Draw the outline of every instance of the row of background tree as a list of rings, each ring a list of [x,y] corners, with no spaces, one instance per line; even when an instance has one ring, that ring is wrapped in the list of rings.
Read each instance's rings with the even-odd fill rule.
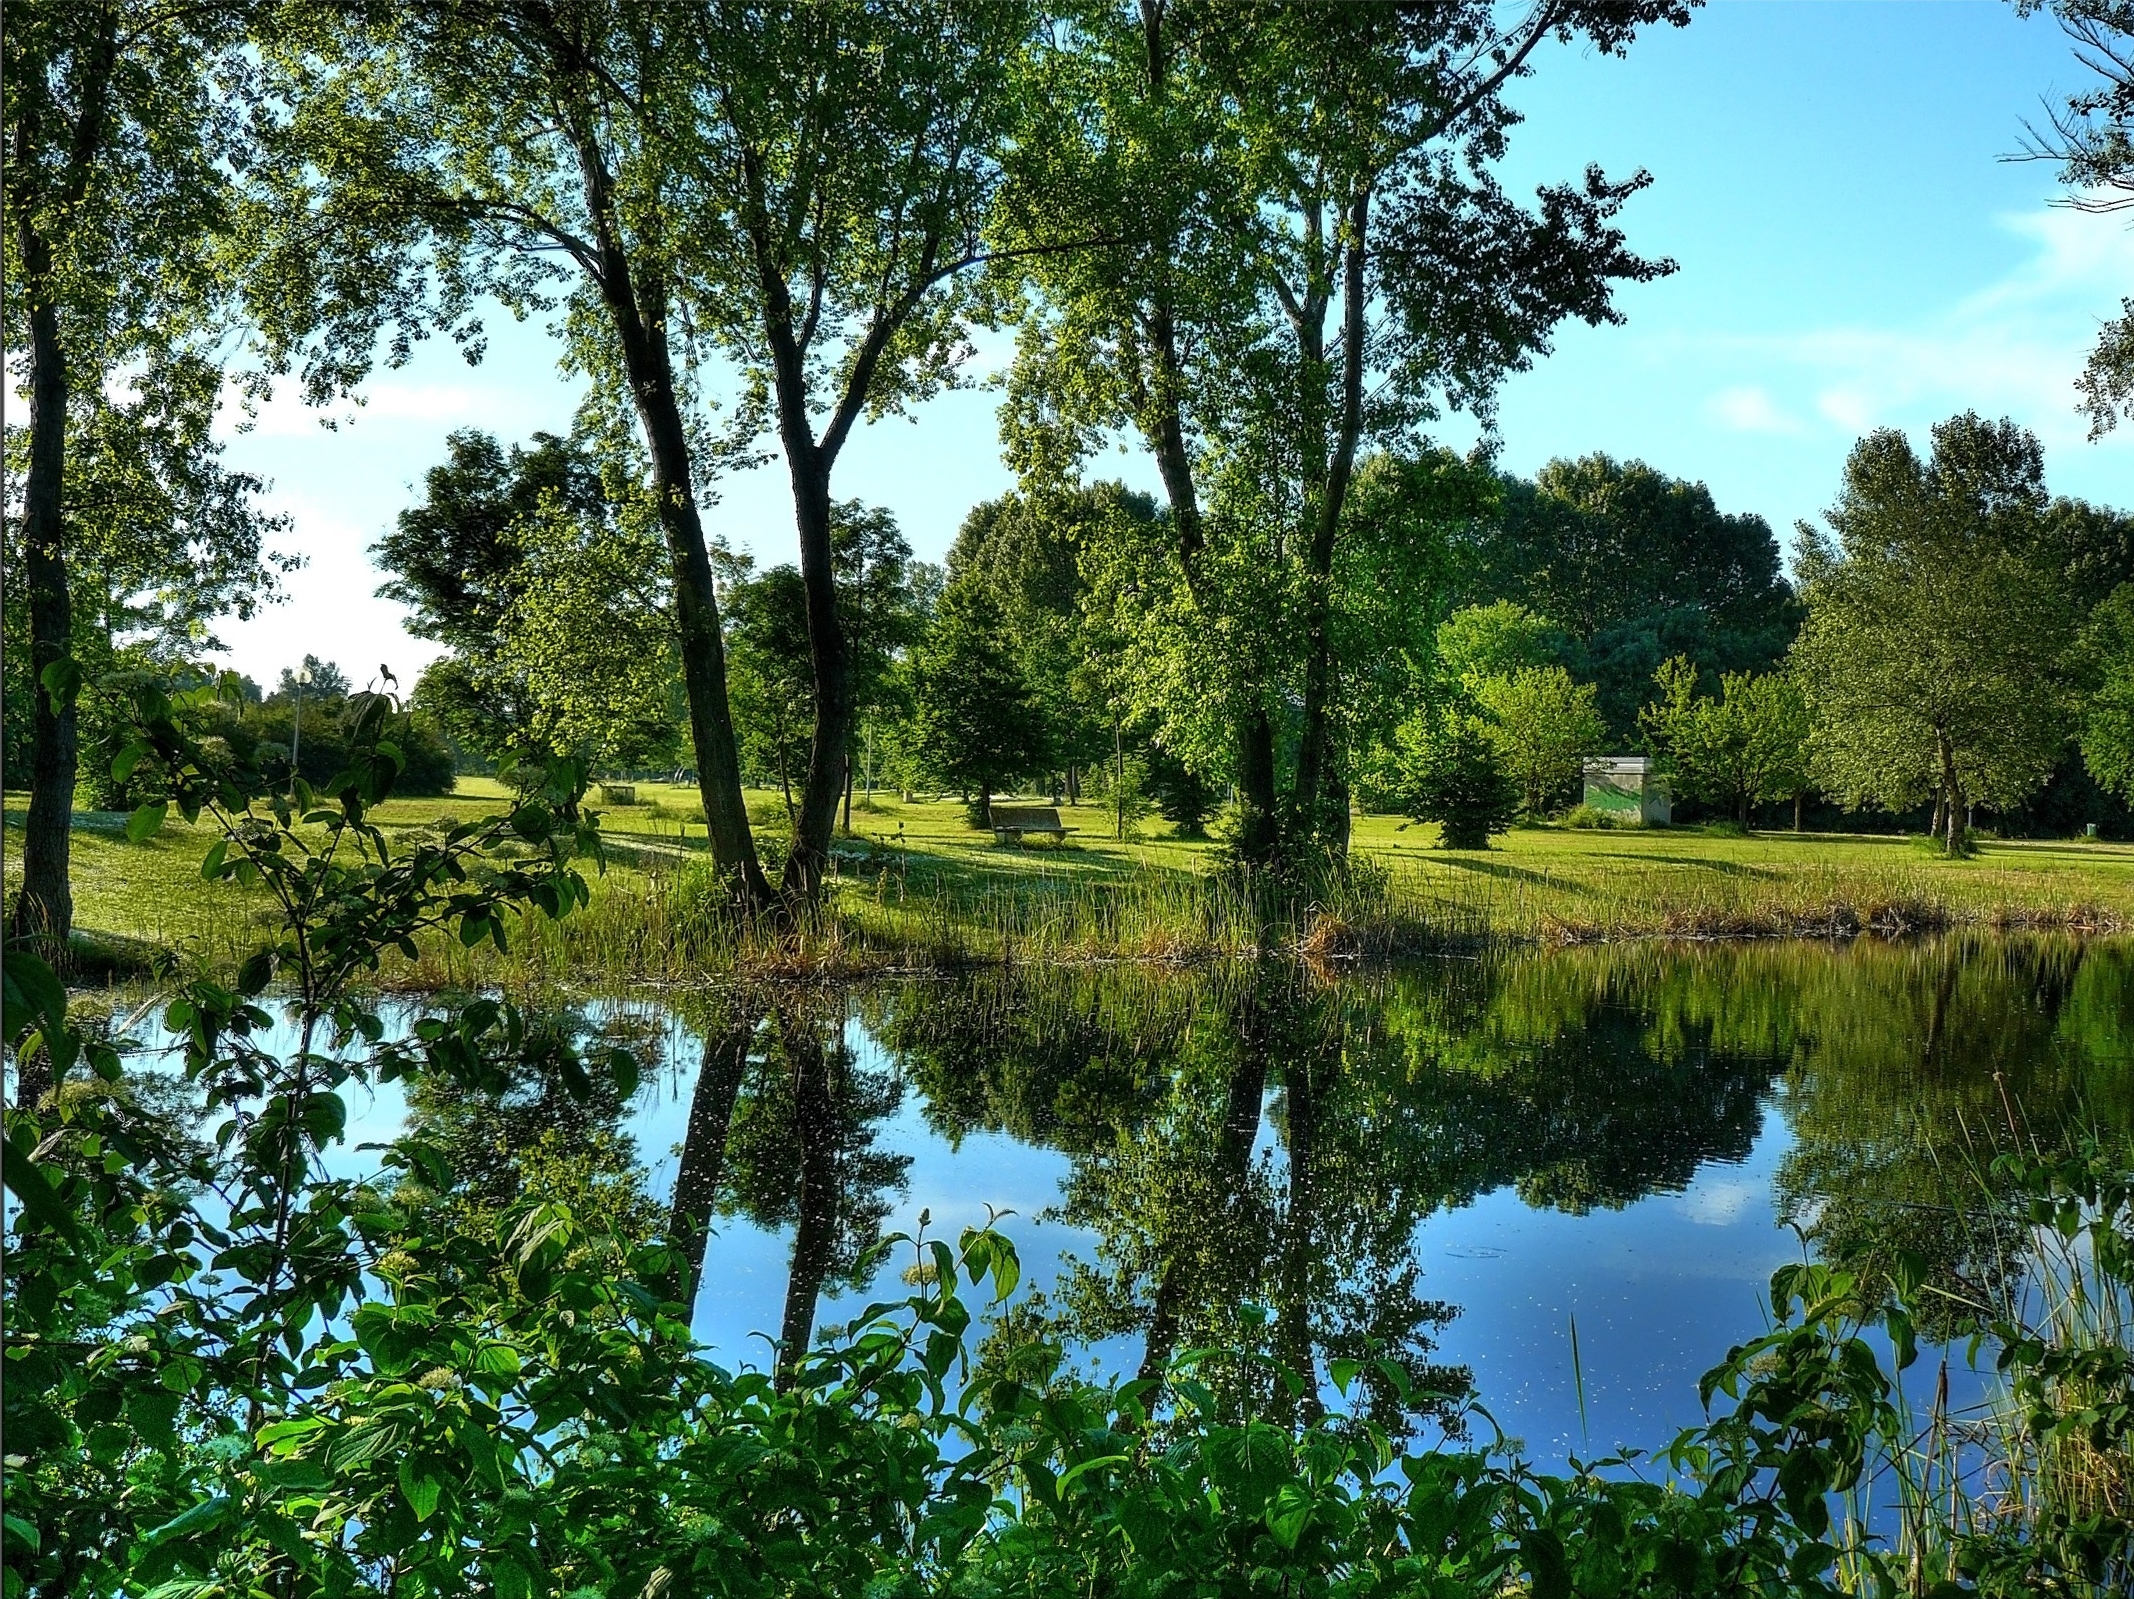
[[[1669,764],[1688,813],[1884,827],[1917,820],[1941,793],[1943,737],[1965,812],[1985,806],[2005,832],[2126,834],[2128,617],[2133,611],[2134,518],[2046,494],[2038,444],[2020,429],[1964,416],[1943,424],[1925,461],[1896,434],[1875,434],[1856,449],[1826,533],[1801,529],[1800,594],[1782,576],[1778,543],[1761,517],[1721,513],[1704,487],[1599,455],[1549,464],[1531,482],[1445,455],[1365,463],[1358,505],[1400,530],[1340,594],[1340,614],[1373,622],[1340,638],[1336,655],[1354,701],[1379,713],[1351,729],[1341,760],[1366,808],[1408,809],[1419,772],[1460,717],[1478,720],[1519,810],[1541,812],[1575,800],[1581,756],[1647,750]],[[855,714],[846,800],[854,787],[950,788],[974,797],[1023,785],[1156,807],[1191,834],[1216,813],[1233,779],[1224,748],[1192,749],[1192,664],[1151,688],[1135,635],[1144,616],[1135,545],[1163,537],[1164,512],[1146,495],[1105,483],[1042,498],[1010,494],[969,514],[942,569],[917,560],[886,512],[839,504],[833,543],[853,654]],[[540,434],[524,449],[462,432],[377,555],[417,631],[448,646],[415,691],[474,771],[512,754],[574,752],[619,775],[687,765],[686,702],[664,601],[637,576],[650,569],[587,441]],[[802,578],[796,569],[720,557],[731,695],[745,773],[792,804],[814,721]],[[1295,723],[1281,729],[1281,758],[1294,760]]]

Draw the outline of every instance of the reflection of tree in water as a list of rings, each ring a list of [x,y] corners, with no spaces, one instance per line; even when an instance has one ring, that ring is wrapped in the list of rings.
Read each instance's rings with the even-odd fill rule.
[[[1924,1296],[1930,1331],[1949,1332],[1963,1325],[1958,1299],[1978,1300],[2007,1290],[2008,1246],[2021,1228],[1991,1161],[2011,1148],[2063,1148],[2086,1130],[2124,1142],[2134,1113],[2134,952],[2122,946],[2057,939],[1950,939],[1900,946],[1863,946],[1841,969],[1800,967],[1789,985],[1800,1037],[1789,1081],[1788,1112],[1797,1142],[1781,1167],[1781,1213],[1805,1225],[1823,1255],[1879,1282],[1904,1251],[1919,1258],[1940,1293]]]
[[[794,1226],[795,1234],[780,1341],[784,1359],[804,1349],[812,1338],[818,1301],[826,1286],[860,1286],[863,1257],[878,1238],[894,1192],[902,1191],[911,1157],[877,1148],[877,1121],[896,1112],[902,1102],[903,1082],[892,1072],[862,1068],[845,1041],[842,997],[832,1006],[805,1000],[782,1000],[773,1006],[760,1057],[748,1054],[731,1110],[716,1193],[717,1213],[744,1216],[763,1227]]]
[[[442,1075],[417,1075],[408,1080],[409,1134],[441,1153],[454,1179],[450,1192],[435,1197],[459,1226],[488,1228],[498,1214],[526,1198],[568,1204],[590,1223],[634,1242],[651,1238],[663,1219],[642,1188],[643,1172],[634,1140],[620,1128],[627,1104],[606,1057],[618,1049],[640,1059],[650,1054],[662,1024],[653,1018],[626,1011],[598,1017],[579,1007],[526,1012],[521,1046],[500,1055],[500,1077],[478,1088]],[[411,1185],[403,1197],[421,1197],[419,1188]]]
[[[1330,1359],[1396,1354],[1429,1386],[1448,1379],[1429,1365],[1432,1335],[1453,1309],[1424,1297],[1413,1240],[1432,1212],[1514,1184],[1529,1201],[1581,1212],[1685,1185],[1702,1162],[1747,1154],[1777,1065],[1769,1054],[1721,1050],[1708,1023],[1664,1024],[1607,984],[1554,980],[1533,961],[1438,963],[1330,987],[1274,963],[1245,976],[1167,979],[1155,1014],[1120,1001],[1113,978],[1018,977],[899,995],[884,1025],[949,1137],[981,1126],[1047,1142],[1075,1157],[1059,1214],[1098,1235],[1092,1259],[1075,1263],[1050,1307],[1056,1332],[1077,1341],[1137,1337],[1146,1370],[1181,1348],[1240,1349],[1260,1341],[1255,1306],[1272,1310],[1272,1350],[1297,1372],[1322,1372]],[[1233,1363],[1223,1374],[1230,1392],[1277,1398]],[[1383,1419],[1399,1408],[1383,1388],[1369,1397]]]

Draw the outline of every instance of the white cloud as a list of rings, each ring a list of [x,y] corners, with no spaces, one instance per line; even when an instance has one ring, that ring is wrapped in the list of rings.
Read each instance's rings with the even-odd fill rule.
[[[1696,1225],[1727,1226],[1738,1221],[1763,1199],[1763,1193],[1751,1182],[1735,1179],[1715,1179],[1694,1183],[1676,1199],[1676,1210],[1688,1220]]]
[[[1800,425],[1794,418],[1781,410],[1763,387],[1751,385],[1728,388],[1713,396],[1710,409],[1723,425],[1740,432],[1788,434],[1800,432]]]

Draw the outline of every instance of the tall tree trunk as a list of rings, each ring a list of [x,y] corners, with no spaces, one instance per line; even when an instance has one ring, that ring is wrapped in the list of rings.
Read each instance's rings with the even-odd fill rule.
[[[808,435],[804,402],[787,426],[781,405],[782,432],[793,486],[809,635],[815,714],[809,761],[792,845],[781,886],[789,902],[813,902],[822,890],[850,735],[851,692],[848,643],[838,611],[831,541],[830,464]]]
[[[852,817],[854,782],[854,760],[852,751],[848,747],[845,757],[843,803],[843,832],[849,837],[852,833]]]
[[[782,1014],[778,1026],[787,1068],[793,1077],[795,1158],[798,1174],[797,1222],[779,1345],[777,1385],[789,1389],[794,1369],[810,1347],[821,1289],[827,1275],[836,1228],[838,1206],[835,1113],[831,1094],[828,1056],[810,1021]]]
[[[24,579],[28,593],[34,738],[20,888],[10,914],[10,932],[38,944],[54,961],[64,963],[73,914],[69,869],[71,817],[78,765],[76,692],[70,683],[55,697],[42,684],[46,670],[71,658],[72,623],[63,503],[69,382],[51,290],[52,258],[49,243],[34,229],[29,211],[18,209],[18,235],[29,302],[31,371],[30,448],[23,507]]]
[[[694,1307],[734,1109],[746,1071],[758,1017],[753,1011],[744,1011],[726,1027],[707,1036],[687,1123],[670,1211],[669,1236],[680,1245],[685,1264],[679,1296],[686,1312]]]
[[[1951,741],[1945,731],[1937,729],[1937,747],[1939,756],[1943,794],[1941,805],[1944,833],[1944,847],[1946,855],[1955,856],[1961,852],[1965,822],[1965,809],[1963,793],[1955,765]]]
[[[685,687],[702,804],[714,863],[732,879],[742,904],[758,908],[770,898],[747,818],[728,693],[725,653],[716,590],[694,489],[687,432],[680,410],[666,330],[666,290],[655,274],[648,274],[641,292],[622,244],[605,155],[583,109],[574,107],[567,118],[596,235],[599,266],[595,275],[620,346],[625,371],[650,456],[655,504],[670,558]]]
[[[1793,823],[1792,830],[1797,834],[1803,830],[1803,794],[1797,790],[1793,798]]]
[[[1334,829],[1326,780],[1330,758],[1329,722],[1334,684],[1331,632],[1332,570],[1340,523],[1363,424],[1366,235],[1369,215],[1369,189],[1360,186],[1347,207],[1348,238],[1343,250],[1341,395],[1332,447],[1319,481],[1305,485],[1314,514],[1308,543],[1304,627],[1306,649],[1301,734],[1291,813],[1300,840],[1346,849],[1345,828]],[[1315,397],[1322,390],[1324,366],[1323,302],[1308,295],[1296,323]]]

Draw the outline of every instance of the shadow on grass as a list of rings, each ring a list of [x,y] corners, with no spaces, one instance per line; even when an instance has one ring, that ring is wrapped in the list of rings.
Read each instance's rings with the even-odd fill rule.
[[[1437,864],[1507,880],[1521,881],[1544,887],[1564,889],[1579,893],[1591,892],[1582,885],[1529,868],[1512,865],[1506,862],[1478,858],[1467,852],[1432,850],[1417,853],[1409,858],[1419,863]]]
[[[1764,879],[1776,878],[1782,874],[1769,868],[1752,866],[1744,863],[1699,857],[1608,851],[1596,851],[1588,858],[1633,861],[1643,864],[1658,864],[1705,869],[1725,875]]]

